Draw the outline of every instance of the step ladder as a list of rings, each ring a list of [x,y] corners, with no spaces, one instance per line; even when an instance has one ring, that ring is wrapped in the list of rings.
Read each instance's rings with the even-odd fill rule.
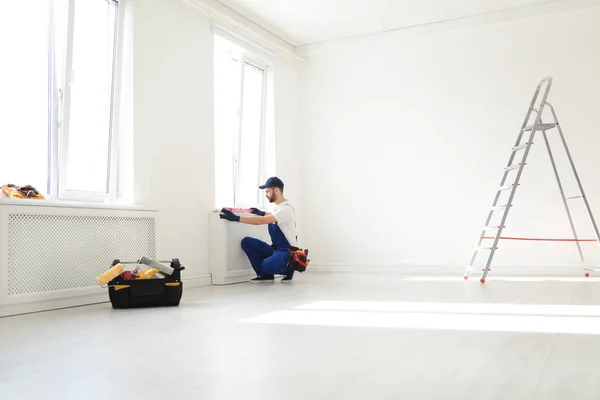
[[[508,164],[504,169],[504,173],[477,244],[468,266],[463,276],[466,281],[475,270],[482,270],[480,282],[484,283],[501,239],[505,224],[521,179],[536,133],[542,133],[574,237],[580,257],[581,263],[585,276],[589,277],[589,271],[599,271],[600,269],[588,268],[582,251],[569,206],[569,200],[582,199],[584,203],[596,237],[596,243],[600,243],[600,234],[570,152],[553,106],[547,101],[553,80],[550,76],[540,82],[536,90],[517,139],[516,143],[512,149]],[[575,176],[579,190],[579,194],[572,197],[566,197],[548,138],[547,131],[556,130],[564,146],[571,167]],[[475,261],[481,251],[488,257],[484,267],[474,267]],[[546,107],[550,110],[553,122],[547,123],[542,122],[542,116]],[[488,240],[485,235],[489,231],[495,231],[491,245],[482,246],[484,240]],[[490,226],[494,214],[502,211],[501,221],[498,225]],[[510,191],[508,201],[504,204],[498,204],[502,193]],[[509,176],[514,170],[516,174],[513,180],[509,180]],[[525,143],[521,142],[526,137]],[[534,120],[530,122],[532,115]]]

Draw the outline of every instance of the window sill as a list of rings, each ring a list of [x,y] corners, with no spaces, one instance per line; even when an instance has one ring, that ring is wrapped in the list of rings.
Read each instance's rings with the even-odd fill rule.
[[[0,198],[0,205],[20,206],[29,207],[48,207],[71,208],[97,209],[110,210],[119,210],[130,211],[128,210],[143,211],[156,212],[156,210],[137,205],[131,205],[111,203],[100,203],[76,201],[54,200],[24,199],[16,199],[5,197]]]

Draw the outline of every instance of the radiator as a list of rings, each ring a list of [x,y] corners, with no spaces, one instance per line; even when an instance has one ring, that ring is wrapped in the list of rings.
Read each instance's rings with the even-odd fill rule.
[[[0,205],[0,306],[39,302],[39,309],[48,309],[43,303],[52,300],[80,297],[73,304],[86,304],[85,295],[99,294],[107,290],[100,288],[95,278],[110,267],[113,259],[136,260],[144,256],[155,257],[155,213],[147,211],[8,205]]]
[[[219,285],[246,282],[251,278],[257,277],[247,257],[241,248],[241,242],[244,237],[253,237],[262,240],[267,243],[271,242],[268,230],[267,225],[252,225],[226,221],[219,218],[219,214],[215,212],[209,215],[210,261],[210,272],[212,276],[212,284]]]

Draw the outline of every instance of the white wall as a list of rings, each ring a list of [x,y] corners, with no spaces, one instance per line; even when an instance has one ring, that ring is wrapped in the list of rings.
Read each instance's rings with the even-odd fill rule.
[[[136,201],[160,211],[157,239],[157,257],[162,258],[179,257],[186,266],[186,278],[195,277],[209,272],[208,257],[209,242],[208,231],[208,216],[214,207],[213,69],[213,44],[209,18],[206,14],[175,0],[129,0],[134,16],[134,71],[135,191]],[[283,61],[276,68],[275,91],[276,125],[276,140],[280,149],[290,143],[299,132],[297,128],[299,99],[297,65]],[[278,160],[278,169],[293,195],[299,179],[298,165],[283,158]]]
[[[281,60],[277,65],[274,72],[275,76],[275,97],[276,101],[275,107],[276,151],[276,173],[283,181],[285,185],[284,194],[296,211],[298,232],[300,244],[304,241],[303,230],[303,207],[301,197],[303,192],[302,171],[302,164],[300,118],[300,78],[302,67],[294,63]]]
[[[593,209],[600,218],[599,137],[597,115],[600,104],[600,54],[596,51],[600,30],[600,10],[587,9],[419,34],[397,35],[396,40],[371,40],[335,53],[314,55],[302,81],[302,136],[304,196],[304,245],[310,248],[314,264],[405,265],[463,266],[468,262],[535,88],[541,78],[549,75],[555,78],[550,100],[556,107]],[[534,146],[504,234],[508,236],[565,237],[571,235],[541,135]],[[578,265],[574,245],[519,242],[502,242],[496,264],[517,266]],[[600,253],[600,249],[586,245],[590,255]],[[584,236],[590,237],[591,229],[583,229]]]
[[[208,272],[208,213],[213,208],[214,196],[213,118],[212,39],[208,20],[176,1],[156,0],[144,0],[134,2],[134,87],[135,171],[136,201],[157,209],[160,213],[157,231],[157,257],[164,259],[179,257],[186,266],[186,276],[191,277]]]

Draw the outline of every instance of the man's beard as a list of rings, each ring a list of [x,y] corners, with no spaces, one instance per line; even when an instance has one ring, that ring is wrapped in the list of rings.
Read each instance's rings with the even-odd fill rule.
[[[268,201],[271,203],[273,203],[275,201],[274,196],[269,198],[268,197]]]

